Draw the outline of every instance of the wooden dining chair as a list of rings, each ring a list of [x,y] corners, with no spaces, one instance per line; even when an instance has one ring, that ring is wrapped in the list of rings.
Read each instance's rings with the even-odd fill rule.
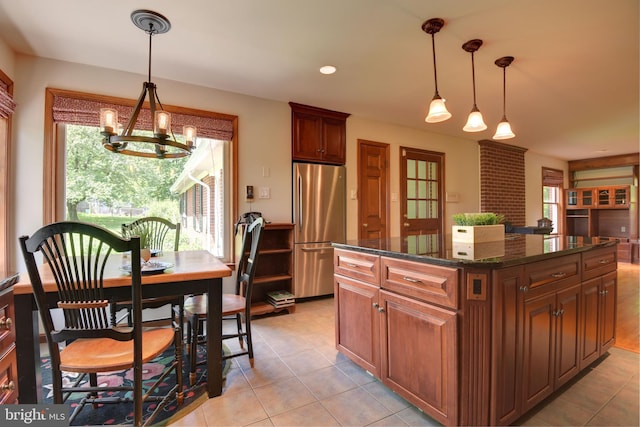
[[[22,236],[19,240],[50,353],[54,404],[63,404],[73,392],[86,394],[69,419],[70,424],[87,403],[97,407],[102,404],[128,403],[134,406],[134,425],[149,425],[166,404],[174,397],[180,405],[183,401],[182,382],[182,330],[178,327],[142,329],[142,299],[140,241],[138,237],[125,239],[101,227],[87,223],[66,221],[43,226],[31,236]],[[110,302],[104,296],[103,278],[108,261],[113,253],[131,251],[130,294],[126,295],[132,302],[132,326],[112,325],[108,309]],[[143,384],[143,363],[150,361],[172,346],[175,350],[173,360],[154,384]],[[97,373],[133,369],[133,385],[98,386]],[[40,269],[36,262],[36,252],[41,254],[45,264],[42,269],[49,268],[56,286],[44,288]],[[167,377],[173,373],[177,383],[164,395],[158,395],[157,386],[167,382]],[[51,313],[51,309],[61,309],[65,325],[55,328]],[[81,374],[73,384],[63,383],[62,371]],[[124,393],[122,399],[114,398],[111,394],[119,391]],[[57,303],[51,299],[47,293],[57,293]]]
[[[128,224],[122,224],[121,228],[123,237],[129,237],[133,235],[139,236],[141,240],[141,247],[150,249],[153,251],[158,251],[167,250],[178,251],[179,246],[181,223],[174,223],[164,218],[153,216],[140,218]],[[170,232],[173,232],[173,241],[166,239],[170,236]]]
[[[223,360],[248,354],[251,367],[255,366],[251,330],[251,299],[254,279],[258,258],[258,252],[265,220],[260,216],[247,225],[242,240],[240,260],[237,265],[235,289],[234,294],[224,293],[222,299],[222,312],[223,320],[235,320],[237,332],[222,335],[223,340],[235,338],[239,340],[241,350],[236,352],[223,355]],[[206,336],[202,335],[203,324],[207,319],[207,299],[205,295],[190,296],[185,300],[184,309],[188,327],[187,334],[188,338],[190,363],[190,382],[193,386],[196,378],[197,354],[197,346],[206,343]],[[241,324],[244,317],[244,330]],[[246,341],[246,350],[244,345]]]
[[[128,238],[132,236],[136,236],[140,237],[141,248],[149,248],[153,254],[160,253],[164,250],[179,251],[179,246],[181,225],[160,217],[152,216],[141,218],[130,223],[121,225],[121,233],[123,237]],[[148,298],[143,301],[143,309],[150,308],[158,308],[170,304],[170,315],[162,319],[154,319],[157,320],[177,319],[182,328],[184,320],[183,303],[185,298],[181,297],[167,297],[165,298]],[[126,318],[129,325],[131,324],[131,306],[130,301],[123,301],[112,304],[111,309],[112,321],[117,324]],[[117,318],[119,310],[126,310],[125,314]],[[173,234],[173,240],[166,239]]]

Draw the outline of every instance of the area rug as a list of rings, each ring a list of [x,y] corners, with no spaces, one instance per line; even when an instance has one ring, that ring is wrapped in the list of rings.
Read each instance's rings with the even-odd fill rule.
[[[206,397],[205,389],[206,381],[206,369],[202,366],[198,366],[196,372],[197,377],[195,385],[191,386],[189,382],[189,374],[190,368],[188,356],[185,352],[183,360],[183,380],[184,402],[180,407],[174,399],[168,403],[153,421],[153,425],[161,426],[166,424],[176,413],[193,404],[204,401]],[[72,426],[91,425],[131,425],[133,421],[133,403],[122,403],[120,404],[102,404],[95,408],[90,405],[86,405],[73,421]],[[170,348],[151,362],[144,364],[143,369],[144,388],[152,385],[160,375],[166,365],[171,362],[174,350]],[[99,384],[110,385],[131,384],[133,379],[132,369],[108,373],[97,376]],[[53,397],[51,381],[51,363],[49,357],[42,357],[41,362],[41,367],[44,403],[53,403]],[[76,393],[66,401],[70,415],[83,397],[83,393]],[[175,377],[172,373],[160,386],[158,395],[170,389],[175,382]],[[63,383],[67,384],[75,381],[77,374],[64,372],[63,377]],[[155,408],[155,402],[144,406],[144,420]],[[206,353],[203,348],[198,348],[197,361],[204,360]],[[231,362],[226,360],[223,367],[223,378],[230,368]],[[108,394],[113,397],[120,396],[125,397],[125,392]],[[223,352],[229,353],[228,349],[223,343]]]

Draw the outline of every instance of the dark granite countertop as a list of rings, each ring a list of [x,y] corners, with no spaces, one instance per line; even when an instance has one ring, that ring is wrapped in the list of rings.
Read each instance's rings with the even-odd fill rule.
[[[11,286],[16,283],[19,277],[19,273],[15,272],[10,272],[0,271],[0,291],[5,289]]]
[[[447,247],[443,253],[420,253],[413,247],[401,241],[400,237],[385,239],[350,240],[344,243],[333,243],[334,247],[344,249],[410,260],[414,261],[447,266],[470,267],[504,267],[518,265],[586,251],[602,247],[614,246],[618,243],[616,239],[606,238],[575,236],[557,236],[533,234],[506,234],[504,241],[483,243],[471,245],[450,242],[452,237],[448,236]]]

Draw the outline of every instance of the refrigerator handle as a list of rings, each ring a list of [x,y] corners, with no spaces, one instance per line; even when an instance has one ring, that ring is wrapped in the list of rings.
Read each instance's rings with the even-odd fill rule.
[[[302,229],[303,227],[302,219],[303,215],[302,184],[302,176],[298,174],[298,205],[299,203],[298,212],[298,223],[299,229]]]

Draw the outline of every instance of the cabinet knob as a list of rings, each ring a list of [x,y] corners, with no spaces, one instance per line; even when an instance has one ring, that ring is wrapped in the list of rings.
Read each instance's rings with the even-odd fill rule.
[[[367,226],[368,228],[368,223],[363,223],[362,226],[366,228]]]
[[[15,388],[15,384],[13,380],[12,380],[7,383],[1,385],[0,388],[3,391],[14,391],[16,387]]]
[[[602,259],[598,262],[601,264],[608,264],[609,262],[609,260],[607,259]]]
[[[404,227],[409,227],[410,225],[410,223],[406,222],[404,223],[403,224]]]
[[[10,330],[12,327],[12,319],[10,318],[5,318],[0,320],[0,328]]]
[[[377,308],[380,313],[383,313],[385,311],[383,307],[379,307]]]
[[[379,306],[379,304],[374,302],[373,305],[374,308],[378,308]]]
[[[528,291],[528,287],[524,285],[522,286],[520,286],[519,290],[523,293],[529,292]]]
[[[566,274],[565,272],[559,272],[551,274],[551,277],[556,278],[561,278],[567,275]]]

